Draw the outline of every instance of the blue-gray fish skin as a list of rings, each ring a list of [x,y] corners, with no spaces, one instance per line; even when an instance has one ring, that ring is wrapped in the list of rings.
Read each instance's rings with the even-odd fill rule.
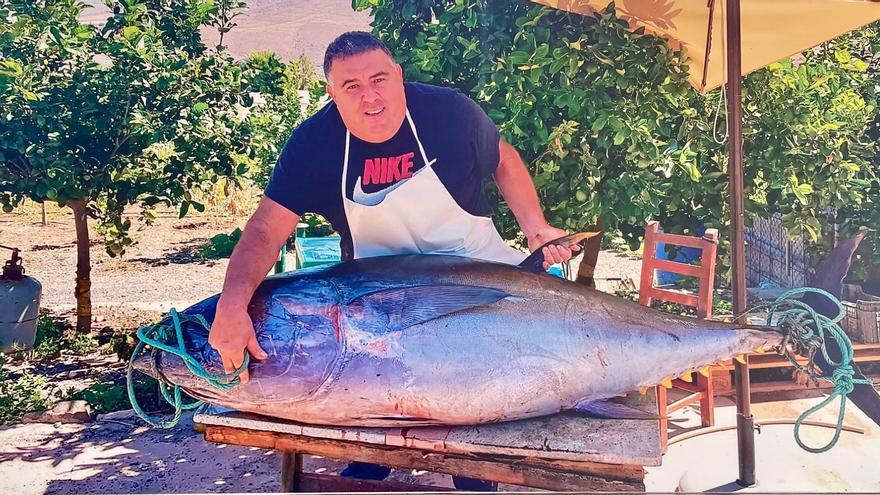
[[[248,308],[260,343],[270,358],[250,363],[250,382],[222,391],[193,376],[176,356],[159,352],[158,371],[196,398],[234,409],[314,424],[382,426],[442,424],[455,425],[488,423],[546,415],[574,408],[579,402],[609,398],[658,383],[667,378],[754,350],[781,346],[782,334],[771,328],[745,327],[670,315],[550,275],[530,273],[513,266],[458,257],[435,255],[405,255],[364,259],[270,277],[259,286]],[[223,373],[219,356],[207,343],[207,331],[188,324],[185,329],[186,347],[210,372]],[[200,314],[212,322],[217,296],[186,309],[185,314]]]

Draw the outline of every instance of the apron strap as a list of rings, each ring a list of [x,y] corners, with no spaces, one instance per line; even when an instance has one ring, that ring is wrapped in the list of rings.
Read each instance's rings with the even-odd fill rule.
[[[341,185],[341,194],[343,203],[346,199],[347,173],[349,161],[350,139],[351,135],[350,131],[346,128],[345,146],[343,167]]]
[[[431,166],[436,160],[436,159],[429,161],[424,148],[421,141],[420,141],[416,127],[407,108],[406,113],[406,117],[416,141],[420,151],[425,167]]]

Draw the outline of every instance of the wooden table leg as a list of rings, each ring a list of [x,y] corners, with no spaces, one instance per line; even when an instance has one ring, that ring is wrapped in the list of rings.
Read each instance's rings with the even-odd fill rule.
[[[281,485],[281,492],[299,492],[301,487],[301,476],[303,472],[303,454],[287,452],[282,452]]]

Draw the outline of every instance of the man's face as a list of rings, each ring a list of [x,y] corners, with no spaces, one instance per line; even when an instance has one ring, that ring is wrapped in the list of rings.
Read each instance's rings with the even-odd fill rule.
[[[396,134],[403,122],[406,111],[406,101],[401,68],[385,53],[379,49],[333,61],[328,77],[327,92],[334,101],[348,130],[358,138],[368,142],[377,143],[387,141]]]

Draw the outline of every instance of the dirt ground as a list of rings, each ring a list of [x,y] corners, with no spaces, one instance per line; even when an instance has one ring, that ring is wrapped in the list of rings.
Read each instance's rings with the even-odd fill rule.
[[[90,233],[92,240],[92,301],[98,317],[107,316],[107,308],[118,306],[148,310],[167,311],[171,305],[180,309],[220,291],[228,258],[203,259],[198,255],[211,237],[243,226],[247,219],[239,217],[206,215],[188,216],[181,220],[169,212],[161,215],[153,226],[141,232],[134,232],[136,242],[122,257],[110,258],[92,224]],[[0,215],[0,243],[21,248],[25,271],[43,284],[43,307],[60,311],[75,307],[73,297],[76,260],[75,234],[72,216],[63,210],[57,213],[52,209],[49,223],[44,227],[34,213]]]

